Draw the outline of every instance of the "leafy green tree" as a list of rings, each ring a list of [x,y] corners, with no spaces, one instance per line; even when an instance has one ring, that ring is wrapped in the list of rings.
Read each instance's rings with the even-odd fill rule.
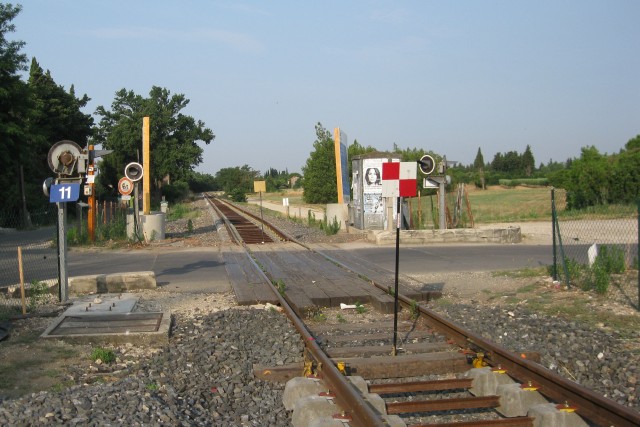
[[[613,160],[609,177],[609,201],[612,203],[633,203],[640,199],[640,135],[628,141],[621,153],[615,156],[611,156]]]
[[[246,165],[241,166],[243,167],[223,168],[216,173],[216,178],[219,188],[229,194],[240,194],[253,193],[253,183],[260,174]]]
[[[314,149],[307,160],[305,165],[302,169],[304,178],[303,187],[303,198],[305,202],[318,204],[331,203],[337,202],[337,194],[336,171],[334,143],[333,136],[319,122],[315,125],[316,139],[313,145]]]
[[[144,173],[150,173],[152,185],[159,187],[163,179],[167,179],[186,182],[195,166],[201,163],[203,150],[198,144],[198,140],[208,144],[216,137],[212,131],[201,121],[180,113],[190,102],[181,94],[172,94],[166,89],[153,86],[147,99],[123,88],[117,92],[110,111],[101,106],[96,109],[96,114],[101,117],[95,136],[95,144],[102,144],[104,148],[115,151],[104,159],[101,166],[101,182],[114,185],[123,174],[125,165],[132,161],[138,161],[142,145],[141,141],[143,117],[150,116],[150,128],[151,170]]]
[[[595,205],[604,204],[609,200],[608,191],[608,161],[607,157],[603,155],[593,146],[583,147],[580,159],[574,160],[569,171],[565,187],[567,191],[567,209],[579,209]]]
[[[11,23],[21,10],[21,6],[14,6],[10,4],[0,4],[0,161],[3,166],[3,171],[0,175],[0,196],[3,202],[0,211],[8,216],[17,215],[21,208],[21,201],[19,184],[20,180],[20,165],[26,164],[33,159],[34,154],[29,151],[27,144],[29,140],[28,129],[28,120],[31,110],[28,85],[21,80],[19,72],[26,70],[27,57],[21,51],[25,43],[21,41],[11,41],[7,38],[10,33],[15,31],[15,25]]]
[[[199,193],[211,191],[217,191],[219,188],[217,181],[214,176],[204,173],[197,172],[193,171],[189,176],[188,181],[189,189],[194,193]]]

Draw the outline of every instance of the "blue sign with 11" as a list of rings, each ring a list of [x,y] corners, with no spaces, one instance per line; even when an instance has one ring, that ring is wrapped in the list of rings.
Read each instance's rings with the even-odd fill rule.
[[[51,203],[58,202],[73,202],[79,200],[80,187],[80,183],[67,183],[63,184],[52,184],[49,193]]]

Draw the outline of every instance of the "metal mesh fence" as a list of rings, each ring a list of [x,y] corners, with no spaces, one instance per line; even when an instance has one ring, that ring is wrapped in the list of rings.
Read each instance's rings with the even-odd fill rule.
[[[623,271],[638,271],[638,245],[639,215],[640,205],[611,205],[597,209],[581,211],[573,219],[571,211],[558,211],[552,194],[552,213],[554,224],[554,269],[557,278],[568,284],[574,284],[584,266],[593,266],[597,261],[599,255],[606,255],[610,262],[616,262]],[[637,282],[640,290],[640,274]]]
[[[46,303],[57,302],[59,296],[57,236],[57,207],[53,203],[47,210],[33,212],[26,216],[20,213],[12,216],[4,213],[0,219],[0,320],[22,314],[23,312],[34,313]],[[126,208],[113,201],[103,201],[96,204],[95,241],[101,242],[126,238]],[[87,205],[78,203],[68,208],[68,221],[66,229],[68,245],[80,245],[91,244],[87,228]],[[24,299],[21,286],[20,273],[21,269],[24,287]]]
[[[36,229],[23,230],[19,228],[8,228],[4,227],[0,229],[0,319],[5,319],[22,313],[24,308],[27,312],[34,312],[46,296],[50,294],[50,289],[56,289],[58,284],[58,273],[57,252],[54,239],[56,231],[56,226],[49,226]],[[36,212],[30,219],[47,218],[46,222],[50,223],[50,212]],[[23,218],[5,218],[5,224],[13,223],[20,225]],[[22,267],[25,300],[23,302],[20,275],[20,267]]]

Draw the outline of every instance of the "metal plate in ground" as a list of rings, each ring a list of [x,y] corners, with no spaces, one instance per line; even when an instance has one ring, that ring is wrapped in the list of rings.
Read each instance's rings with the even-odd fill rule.
[[[113,334],[148,333],[158,332],[163,318],[164,313],[160,312],[149,313],[147,312],[134,312],[134,313],[99,315],[70,315],[64,316],[60,322],[47,334],[51,336],[95,335]]]

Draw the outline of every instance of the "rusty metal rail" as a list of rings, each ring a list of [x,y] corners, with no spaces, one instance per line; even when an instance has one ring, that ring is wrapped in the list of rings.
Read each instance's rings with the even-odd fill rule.
[[[273,243],[273,239],[264,230],[264,222],[260,227],[238,212],[228,204],[218,199],[205,196],[223,219],[230,233],[239,244],[246,243],[246,244]],[[259,220],[259,218],[253,218]]]

